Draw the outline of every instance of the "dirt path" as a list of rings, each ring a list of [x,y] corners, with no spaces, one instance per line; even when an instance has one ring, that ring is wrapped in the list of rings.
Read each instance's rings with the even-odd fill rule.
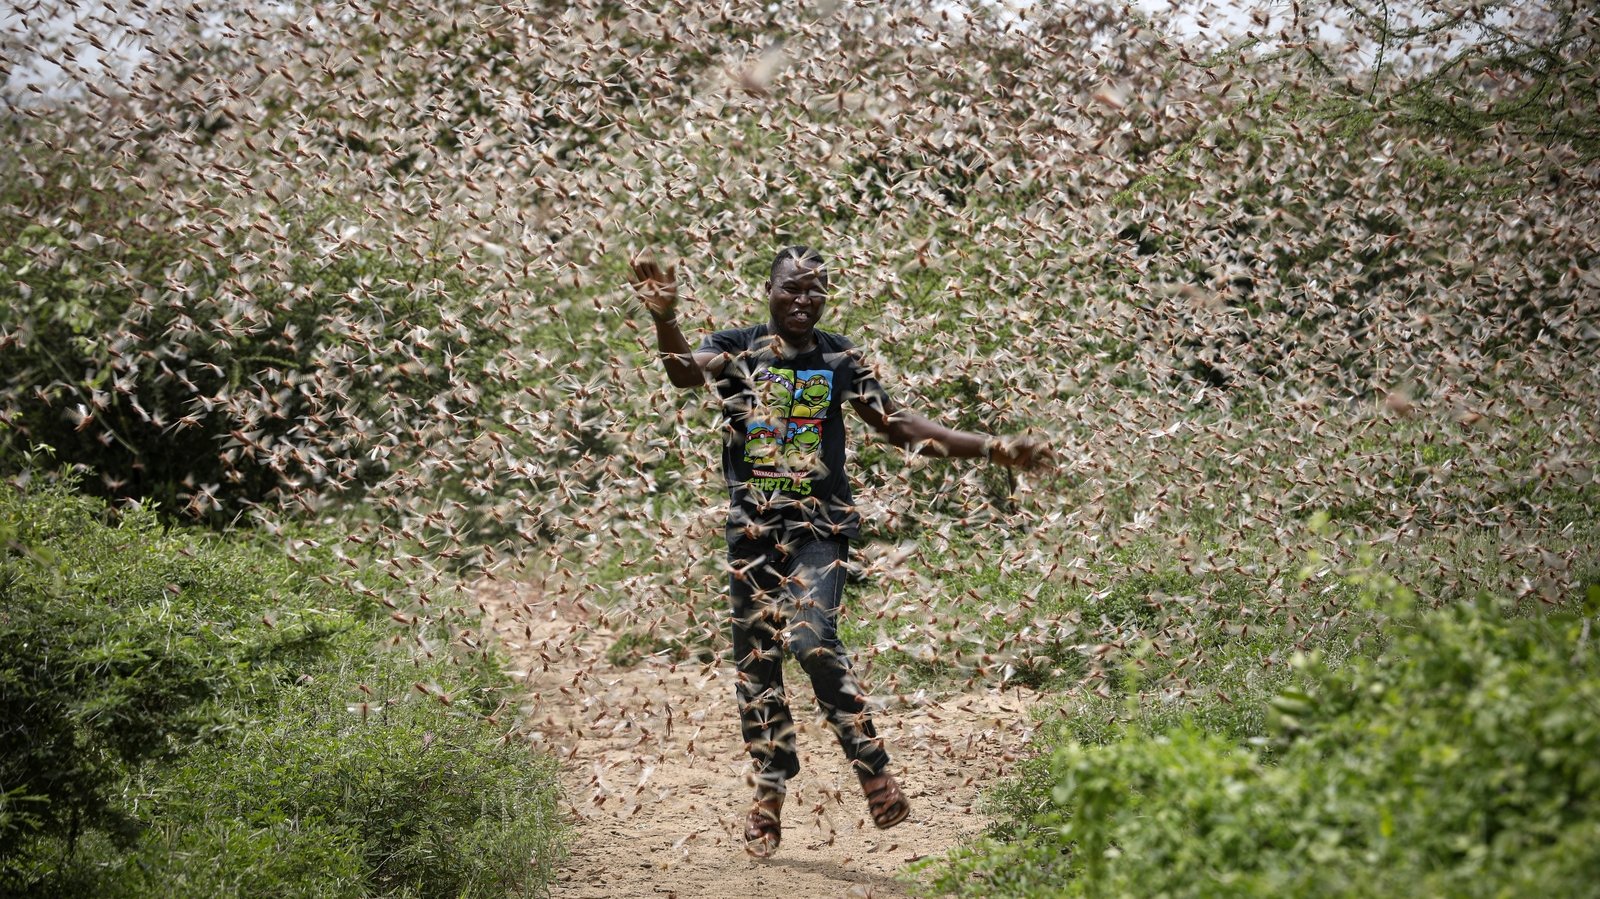
[[[803,770],[792,784],[785,808],[783,845],[775,859],[760,862],[744,854],[739,827],[751,793],[746,781],[747,760],[737,733],[731,667],[651,660],[620,669],[605,661],[612,639],[594,611],[573,600],[548,600],[531,590],[503,590],[484,597],[499,636],[529,688],[527,711],[546,747],[562,760],[574,837],[551,894],[558,899],[810,897],[883,897],[908,895],[896,875],[914,860],[939,854],[982,831],[984,821],[974,807],[979,789],[1007,771],[1028,737],[1028,694],[987,692],[915,697],[892,704],[877,716],[913,809],[910,820],[888,831],[877,831],[866,817],[866,804],[830,733],[814,716],[815,702],[802,676],[788,677],[796,718],[805,718],[798,738]]]

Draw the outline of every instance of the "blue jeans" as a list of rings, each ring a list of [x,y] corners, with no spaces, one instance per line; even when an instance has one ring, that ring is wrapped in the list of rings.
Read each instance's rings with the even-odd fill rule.
[[[782,666],[784,649],[793,654],[811,680],[822,714],[858,773],[873,776],[886,770],[890,760],[868,714],[867,703],[837,633],[837,620],[846,578],[847,542],[818,539],[787,551],[770,542],[741,546],[730,557],[730,588],[733,650],[737,671],[737,696],[743,738],[752,757],[758,781],[768,788],[783,790],[784,781],[799,771],[794,722],[785,695]]]

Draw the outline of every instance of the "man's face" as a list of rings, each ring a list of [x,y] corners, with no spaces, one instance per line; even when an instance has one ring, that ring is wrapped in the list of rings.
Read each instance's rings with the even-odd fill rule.
[[[771,320],[776,331],[789,343],[802,343],[809,341],[826,303],[827,277],[825,270],[790,257],[781,262],[774,276],[767,284]]]

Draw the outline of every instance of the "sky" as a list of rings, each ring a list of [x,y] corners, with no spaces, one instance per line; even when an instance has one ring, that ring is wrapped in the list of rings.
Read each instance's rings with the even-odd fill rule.
[[[80,97],[85,89],[62,65],[71,56],[79,69],[126,74],[151,56],[151,45],[157,39],[148,16],[132,3],[101,0],[0,0],[0,58],[10,64],[0,88],[0,103],[27,107]],[[1276,41],[1276,35],[1302,7],[1298,0],[1130,0],[1133,6],[1177,35],[1201,46],[1226,45],[1256,33],[1270,48]],[[1386,12],[1397,25],[1420,18],[1427,6],[1424,0],[1343,0]],[[979,2],[1026,26],[1028,15],[1041,5],[1035,0],[974,0],[970,3],[950,2],[947,9],[958,13]],[[1316,24],[1312,36],[1332,46],[1346,43],[1346,32],[1336,20]],[[1363,47],[1351,59],[1370,64],[1376,53]],[[162,0],[152,0],[142,8],[159,7]],[[1540,3],[1518,4],[1536,10]]]

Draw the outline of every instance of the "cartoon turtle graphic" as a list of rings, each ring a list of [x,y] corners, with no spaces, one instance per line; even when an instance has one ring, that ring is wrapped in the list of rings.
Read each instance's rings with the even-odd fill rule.
[[[815,465],[820,447],[820,422],[803,422],[791,420],[784,447],[784,454],[787,461],[808,468]]]
[[[789,416],[795,395],[795,379],[793,370],[779,369],[764,369],[756,375],[754,383],[757,407],[753,412],[758,419],[781,422]]]
[[[831,383],[827,373],[818,371],[797,384],[794,402],[790,410],[790,415],[795,418],[807,419],[824,417],[831,397]]]
[[[753,425],[747,432],[745,446],[745,461],[758,464],[771,462],[776,459],[780,450],[780,438],[778,432],[773,428],[764,424]]]

